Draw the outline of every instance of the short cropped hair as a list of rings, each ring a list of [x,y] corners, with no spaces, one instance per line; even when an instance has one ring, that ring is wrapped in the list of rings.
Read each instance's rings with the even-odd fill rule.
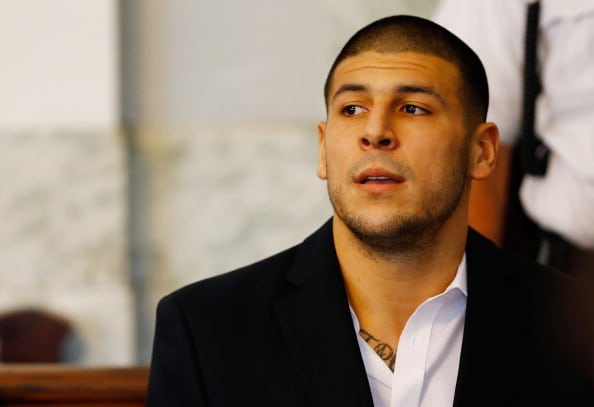
[[[436,56],[448,61],[458,68],[460,75],[459,94],[460,100],[467,108],[467,117],[473,122],[485,122],[487,113],[489,98],[489,93],[487,79],[484,67],[476,53],[464,42],[448,30],[429,20],[419,17],[404,15],[399,15],[382,18],[364,27],[354,34],[344,46],[336,58],[330,70],[325,83],[324,92],[326,107],[328,107],[330,89],[336,68],[343,61],[348,58],[367,51],[372,51],[382,53],[393,53],[411,51]]]

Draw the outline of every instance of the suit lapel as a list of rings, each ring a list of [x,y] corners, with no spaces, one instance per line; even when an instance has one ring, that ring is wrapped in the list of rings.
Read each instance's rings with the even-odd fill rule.
[[[460,364],[454,402],[454,406],[460,406],[490,405],[510,405],[514,392],[514,387],[523,380],[517,380],[522,373],[519,369],[510,369],[511,366],[518,366],[527,343],[524,333],[526,320],[521,313],[525,311],[518,307],[524,294],[514,282],[514,276],[518,271],[501,259],[503,255],[493,244],[470,229],[466,250],[468,282],[468,297]]]
[[[331,223],[330,222],[303,243],[287,276],[293,287],[289,294],[276,304],[276,311],[279,322],[296,366],[313,406],[372,406],[372,400],[365,370],[359,350],[349,311],[348,302],[333,244]]]

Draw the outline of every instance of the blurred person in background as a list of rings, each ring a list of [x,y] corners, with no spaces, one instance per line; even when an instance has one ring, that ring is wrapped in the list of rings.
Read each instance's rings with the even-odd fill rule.
[[[471,194],[470,224],[501,246],[531,256],[541,262],[572,274],[591,277],[594,273],[594,0],[542,0],[538,2],[522,0],[442,0],[438,5],[433,19],[466,41],[480,57],[486,68],[490,90],[490,107],[488,119],[497,123],[500,130],[501,146],[494,174],[486,180],[474,183]],[[528,16],[530,7],[531,23]]]

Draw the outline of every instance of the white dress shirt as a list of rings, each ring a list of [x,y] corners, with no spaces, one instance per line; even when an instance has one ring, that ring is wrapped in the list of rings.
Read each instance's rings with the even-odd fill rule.
[[[543,89],[537,100],[535,124],[536,132],[550,149],[551,154],[546,177],[526,176],[521,187],[520,196],[523,206],[531,218],[543,228],[558,233],[577,246],[594,249],[594,0],[542,0],[539,29],[538,58]],[[513,145],[519,137],[522,112],[523,66],[527,0],[441,0],[433,19],[450,30],[471,46],[481,59],[487,72],[490,90],[489,119],[498,125],[502,143]]]
[[[466,277],[466,257],[464,256],[454,279],[444,292],[423,302],[414,312],[407,322],[398,343],[394,373],[364,339],[358,334],[360,327],[357,317],[351,307],[353,321],[371,390],[375,407],[452,407],[460,357],[466,307],[467,288]]]

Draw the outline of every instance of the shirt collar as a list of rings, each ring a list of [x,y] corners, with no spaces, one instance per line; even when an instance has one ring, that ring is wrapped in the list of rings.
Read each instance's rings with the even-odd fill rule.
[[[444,291],[444,294],[452,290],[457,289],[462,292],[463,296],[467,296],[467,273],[466,254],[464,253],[463,257],[458,267],[455,277],[449,285]]]
[[[448,293],[456,290],[464,295],[464,297],[467,297],[467,273],[466,254],[464,253],[453,280],[443,292],[432,298],[443,296]],[[352,307],[349,302],[349,306],[355,329],[356,332],[358,332],[360,328],[358,319]]]

